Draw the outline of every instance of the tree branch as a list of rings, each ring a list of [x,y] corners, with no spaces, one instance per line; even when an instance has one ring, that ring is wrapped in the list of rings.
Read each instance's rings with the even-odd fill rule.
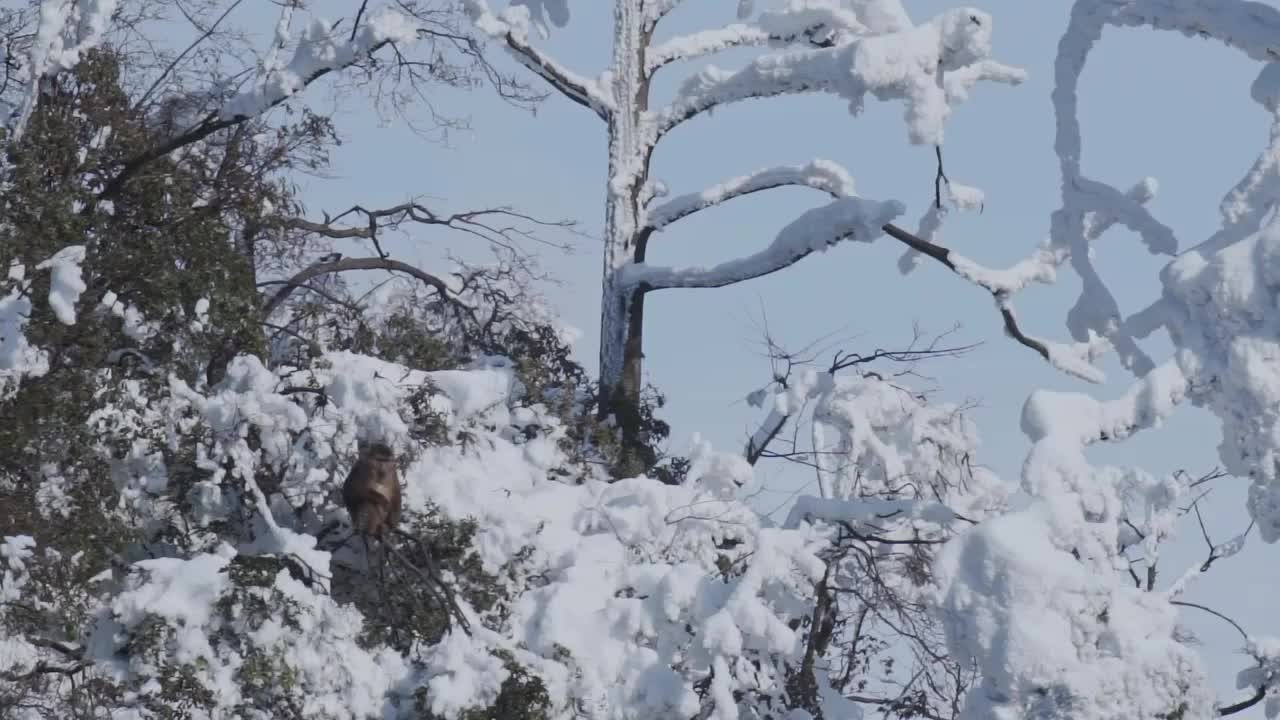
[[[73,675],[82,671],[93,665],[93,661],[81,661],[69,666],[59,666],[51,664],[41,659],[26,673],[19,673],[15,671],[7,671],[0,674],[0,679],[12,682],[21,682],[42,674],[49,674],[53,673],[67,675]]]
[[[360,270],[382,270],[405,273],[436,289],[446,300],[470,312],[470,307],[454,295],[448,286],[442,279],[403,262],[387,258],[349,258],[332,262],[320,263],[310,266],[287,280],[287,285],[276,292],[263,307],[262,317],[267,318],[289,297],[296,288],[321,275]]]
[[[1219,717],[1225,717],[1249,709],[1263,700],[1267,694],[1267,687],[1260,685],[1252,697],[1240,702],[1227,706],[1218,708],[1216,712]]]
[[[1234,620],[1224,614],[1206,606],[1190,602],[1177,600],[1169,600],[1171,605],[1195,608],[1218,617],[1231,625],[1242,637],[1247,642],[1250,638],[1243,628]]]
[[[155,79],[135,104],[134,108],[144,108],[152,94],[158,89],[163,82],[192,50],[205,41],[215,33],[219,26],[244,0],[234,0],[216,20],[202,31],[200,35],[178,54],[172,60],[167,66]]]
[[[1017,342],[1041,355],[1045,360],[1066,371],[1091,382],[1099,382],[1099,375],[1088,372],[1070,359],[1063,357],[1045,342],[1025,334],[1019,326],[1009,299],[1010,292],[1006,285],[989,277],[990,272],[947,248],[929,242],[891,223],[883,226],[884,233],[900,241],[910,248],[935,260],[962,277],[990,292],[996,300],[1003,322],[1006,333]]]
[[[407,202],[388,208],[371,210],[357,204],[332,217],[326,213],[322,222],[293,217],[273,216],[273,220],[288,228],[314,233],[333,239],[367,239],[372,241],[380,257],[388,256],[379,243],[379,231],[387,229],[397,230],[405,222],[446,227],[475,236],[492,245],[512,253],[517,252],[516,244],[522,240],[530,240],[563,250],[569,246],[540,239],[530,231],[513,227],[490,224],[487,218],[509,218],[544,227],[570,228],[574,223],[567,221],[545,221],[505,208],[496,208],[441,215],[416,202]],[[338,226],[337,223],[352,215],[364,217],[364,224],[352,226]]]

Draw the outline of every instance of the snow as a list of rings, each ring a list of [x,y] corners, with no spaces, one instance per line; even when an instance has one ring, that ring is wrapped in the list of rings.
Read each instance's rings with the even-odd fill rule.
[[[83,281],[80,265],[84,260],[86,251],[84,246],[76,245],[63,248],[51,258],[37,265],[37,269],[50,269],[51,277],[48,301],[51,308],[60,322],[69,325],[74,324],[76,319],[75,304],[81,294],[87,287]]]
[[[806,532],[760,528],[758,517],[737,499],[738,485],[751,475],[739,457],[723,457],[701,445],[689,485],[671,489],[640,477],[608,484],[593,481],[574,487],[541,481],[516,450],[498,445],[482,456],[461,455],[454,449],[430,451],[409,473],[422,478],[427,487],[414,488],[455,513],[475,516],[483,529],[478,545],[487,566],[500,567],[515,551],[537,538],[537,564],[546,568],[547,584],[527,591],[518,602],[512,619],[517,641],[548,659],[559,646],[569,650],[578,695],[599,699],[608,717],[622,717],[621,713],[673,710],[689,715],[697,711],[696,695],[672,665],[679,656],[703,671],[718,658],[736,658],[744,651],[792,652],[796,635],[777,620],[764,586],[797,572],[802,579],[819,570]],[[744,575],[728,587],[708,578],[716,555],[707,538],[738,537],[755,547]],[[681,629],[688,623],[708,629],[694,636]]]
[[[945,547],[936,566],[945,593],[942,600],[948,640],[953,652],[977,661],[983,680],[969,693],[961,718],[1016,718],[1069,711],[1071,717],[1109,719],[1162,716],[1182,706],[1187,717],[1210,717],[1214,711],[1205,673],[1188,647],[1172,638],[1177,613],[1158,597],[1108,582],[1109,574],[1096,575],[1047,537],[1045,507],[1039,503],[1031,509],[984,523]]]
[[[27,374],[43,374],[47,369],[47,358],[44,353],[29,344],[23,331],[32,308],[30,299],[17,288],[13,288],[6,296],[0,298],[0,391],[6,392],[13,389],[15,381]]]
[[[3,572],[0,576],[0,600],[7,602],[20,599],[22,587],[30,580],[27,576],[24,560],[32,556],[35,545],[35,539],[26,535],[18,536],[3,536],[3,542],[0,546],[0,560],[4,561]]]
[[[1027,508],[970,529],[945,547],[937,562],[939,596],[951,652],[979,663],[982,684],[969,695],[962,717],[1018,717],[1030,713],[1070,708],[1073,718],[1155,717],[1182,707],[1188,717],[1209,717],[1215,702],[1199,658],[1176,636],[1176,607],[1169,604],[1199,572],[1190,571],[1163,593],[1152,593],[1121,580],[1120,570],[1129,566],[1122,548],[1140,542],[1133,529],[1140,527],[1147,559],[1157,557],[1159,540],[1171,533],[1179,514],[1180,499],[1189,489],[1185,482],[1156,479],[1138,471],[1089,465],[1083,448],[1097,442],[1119,440],[1163,421],[1188,395],[1188,383],[1177,363],[1169,362],[1150,372],[1116,400],[1100,401],[1082,393],[1035,391],[1025,403],[1021,427],[1033,444],[1023,468],[1023,489],[1033,500]]]
[[[38,376],[48,371],[48,354],[28,342],[24,331],[33,306],[30,293],[31,283],[24,266],[15,261],[11,263],[7,273],[7,292],[0,296],[0,398],[14,391],[23,377],[29,375]],[[50,258],[36,265],[36,269],[50,271],[50,287],[47,300],[57,319],[64,324],[73,324],[76,320],[75,304],[86,288],[80,266],[86,254],[85,246],[67,246]],[[6,289],[6,284],[0,284],[0,293]]]

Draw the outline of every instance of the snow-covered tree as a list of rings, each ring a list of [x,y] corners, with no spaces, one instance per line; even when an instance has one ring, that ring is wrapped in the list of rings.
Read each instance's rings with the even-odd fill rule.
[[[803,625],[805,652],[790,679],[791,702],[817,715],[828,715],[845,706],[888,718],[949,717],[978,678],[972,665],[950,655],[933,596],[937,553],[958,533],[1005,511],[1008,488],[977,460],[977,429],[962,407],[936,401],[920,385],[919,364],[932,360],[960,357],[973,348],[946,344],[950,332],[926,342],[918,335],[906,348],[859,354],[838,350],[826,366],[817,366],[818,346],[790,352],[766,336],[772,364],[770,383],[749,396],[749,402],[768,411],[758,430],[749,439],[744,454],[749,464],[786,460],[813,473],[817,493],[798,496],[789,514],[788,525],[811,524],[826,531],[829,544],[820,552],[827,569],[814,587],[813,612]]]
[[[642,387],[644,300],[647,293],[676,288],[716,288],[773,273],[845,240],[872,241],[883,235],[882,227],[905,210],[900,203],[859,197],[850,174],[833,162],[822,160],[750,172],[704,190],[669,197],[666,184],[655,176],[651,161],[658,144],[682,124],[727,105],[753,99],[822,92],[848,99],[851,113],[859,113],[867,99],[902,101],[910,143],[940,146],[950,106],[964,101],[975,84],[984,81],[1019,83],[1023,72],[991,60],[992,17],[976,9],[959,8],[917,25],[898,3],[878,0],[794,2],[758,12],[754,2],[740,1],[735,23],[657,42],[654,34],[664,18],[681,4],[679,0],[615,0],[611,62],[596,78],[577,74],[531,44],[530,30],[547,34],[547,21],[562,26],[569,21],[568,0],[514,0],[497,14],[482,0],[465,1],[479,28],[502,44],[521,63],[569,99],[597,115],[608,128],[608,185],[606,190],[599,369],[603,411],[615,413],[625,433],[637,433],[632,420]],[[697,212],[757,192],[785,186],[811,187],[833,199],[790,222],[764,250],[706,267],[658,267],[645,261],[654,234]],[[656,74],[675,63],[694,62],[736,48],[769,48],[741,69],[730,72],[709,64],[688,79],[665,105],[657,103],[651,91]]]
[[[999,321],[1014,340],[1080,381],[1102,380],[1099,359],[1113,350],[1135,381],[1118,399],[1036,389],[1022,410],[1030,445],[1018,500],[975,460],[978,433],[962,407],[937,402],[891,368],[946,348],[837,355],[829,366],[798,367],[796,354],[776,354],[771,382],[749,397],[765,416],[743,452],[719,452],[700,440],[668,482],[602,470],[594,429],[579,422],[589,384],[514,254],[494,266],[438,275],[388,257],[380,233],[426,225],[487,233],[477,214],[439,214],[415,202],[308,218],[287,180],[290,162],[322,164],[328,124],[293,103],[308,84],[345,72],[441,73],[438,81],[463,83],[467,62],[510,89],[448,20],[419,3],[358,4],[347,25],[316,21],[294,35],[304,4],[290,1],[259,63],[228,66],[249,38],[222,26],[232,2],[191,3],[195,43],[149,55],[130,50],[168,3],[47,0],[0,11],[7,57],[0,183],[0,647],[0,716],[35,718],[668,718],[789,720],[883,718],[1201,718],[1258,709],[1280,715],[1280,642],[1186,599],[1186,590],[1257,535],[1270,544],[1280,537],[1280,317],[1276,302],[1280,152],[1279,10],[1258,3],[1191,0],[1076,0],[1058,52],[1055,93],[1062,199],[1047,240],[1009,270],[991,270],[939,242],[945,200],[966,207],[980,194],[948,183],[911,233],[892,223],[904,206],[857,197],[846,172],[826,161],[753,173],[702,192],[669,199],[648,164],[656,143],[683,121],[730,102],[812,91],[902,101],[911,143],[941,146],[947,110],[981,80],[1017,81],[1022,74],[989,58],[990,16],[964,8],[915,25],[896,0],[789,0],[772,9],[741,1],[736,24],[655,43],[653,31],[678,1],[616,0],[613,64],[597,81],[575,75],[529,44],[529,30],[569,21],[565,0],[518,0],[498,14],[470,0],[470,20],[543,79],[608,122],[610,144],[601,377],[616,414],[639,393],[643,296],[652,290],[722,286],[781,269],[837,241],[890,238],[907,246],[901,268],[932,259],[995,298]],[[1190,250],[1146,208],[1154,180],[1123,191],[1084,175],[1075,96],[1085,59],[1108,27],[1145,27],[1211,38],[1264,63],[1251,92],[1275,126],[1257,162],[1223,200],[1221,229]],[[1198,488],[1217,479],[1096,463],[1087,450],[1153,427],[1190,401],[1221,419],[1224,473],[1251,478],[1248,528],[1216,540],[1199,520]],[[652,233],[707,207],[783,185],[814,187],[835,199],[791,223],[765,251],[707,268],[656,268],[644,262]],[[403,460],[405,519],[381,557],[346,540],[347,517],[334,491],[362,439],[387,442]],[[1126,315],[1096,271],[1089,244],[1116,226],[1135,232],[1153,253],[1168,255],[1160,299]],[[1081,298],[1065,316],[1073,342],[1055,342],[1024,331],[1012,307],[1016,293],[1069,267],[1082,278]],[[1207,612],[1241,635],[1240,696],[1215,695],[1202,657],[1180,620]],[[777,523],[750,504],[756,464],[787,459],[807,466],[818,486]],[[705,67],[655,110],[648,80],[667,64],[744,46],[761,52],[737,72]],[[1205,538],[1207,557],[1169,574],[1163,543],[1188,524]],[[356,303],[343,278],[361,270],[393,270],[409,280]],[[369,257],[317,256],[333,238],[368,243]],[[1140,341],[1163,328],[1176,349],[1159,362]],[[464,630],[416,560],[445,582],[470,632]],[[435,43],[425,64],[408,59],[410,41]],[[471,60],[442,61],[446,46]]]
[[[1179,612],[1216,612],[1180,598],[1216,561],[1238,553],[1255,527],[1264,543],[1280,539],[1280,434],[1276,258],[1280,120],[1280,89],[1275,40],[1280,10],[1254,2],[1076,0],[1058,48],[1054,76],[1055,146],[1061,174],[1061,207],[1052,214],[1049,237],[1026,259],[1005,270],[989,270],[951,250],[918,241],[913,246],[995,296],[1010,336],[1085,381],[1104,379],[1097,362],[1110,351],[1136,379],[1122,397],[1102,401],[1081,392],[1033,391],[1023,408],[1022,427],[1033,444],[1022,471],[1022,490],[1032,497],[1031,506],[976,527],[948,545],[939,564],[940,608],[952,653],[977,663],[982,680],[968,696],[962,717],[1183,718],[1231,715],[1264,702],[1268,718],[1280,712],[1273,636],[1243,634],[1242,651],[1251,659],[1237,677],[1244,697],[1218,699],[1208,687],[1205,664],[1178,626]],[[1272,120],[1272,129],[1251,169],[1221,199],[1219,230],[1184,247],[1177,232],[1144,207],[1156,190],[1153,178],[1124,191],[1085,174],[1077,89],[1090,53],[1109,28],[1145,28],[1214,40],[1262,64],[1250,95]],[[1158,584],[1155,568],[1161,543],[1196,506],[1191,489],[1203,483],[1185,474],[1157,478],[1139,468],[1094,466],[1085,453],[1092,444],[1119,441],[1158,425],[1187,402],[1208,409],[1221,421],[1222,441],[1216,448],[1227,474],[1251,479],[1247,506],[1252,523],[1237,538],[1215,542],[1204,532],[1209,558]],[[1115,225],[1127,228],[1154,254],[1173,258],[1160,270],[1161,294],[1148,305],[1126,313],[1099,273],[1090,244]],[[1081,296],[1065,315],[1073,344],[1051,343],[1019,330],[1012,308],[1013,297],[1032,283],[1053,283],[1062,268],[1070,268],[1081,278]],[[1154,359],[1140,341],[1163,329],[1175,350],[1164,360]],[[1138,561],[1147,565],[1146,578],[1132,571]]]

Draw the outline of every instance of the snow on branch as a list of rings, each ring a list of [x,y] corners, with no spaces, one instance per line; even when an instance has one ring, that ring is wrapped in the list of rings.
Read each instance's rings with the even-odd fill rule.
[[[465,9],[479,29],[487,35],[504,43],[507,49],[516,60],[542,78],[569,99],[590,109],[603,119],[607,121],[613,109],[613,100],[607,91],[596,82],[576,74],[529,44],[528,37],[530,22],[530,9],[523,5],[513,5],[497,16],[490,11],[485,0],[465,0]]]
[[[43,375],[48,369],[48,353],[28,343],[24,331],[33,311],[32,282],[24,265],[11,261],[6,277],[0,280],[0,290],[7,287],[8,292],[0,296],[0,396],[12,389],[25,375]],[[46,260],[36,265],[36,270],[48,270],[50,274],[47,302],[58,321],[69,326],[76,322],[75,305],[86,288],[80,267],[86,257],[86,248],[82,244],[65,247]]]
[[[1153,29],[1176,31],[1190,37],[1209,37],[1244,52],[1252,59],[1264,62],[1273,62],[1280,58],[1280,9],[1262,3],[1245,1],[1219,2],[1205,2],[1201,0],[1087,0],[1076,3],[1072,13],[1071,26],[1063,38],[1063,44],[1087,49],[1105,25],[1120,27],[1149,27]]]
[[[784,524],[783,528],[798,528],[802,523],[827,522],[851,527],[858,524],[882,522],[890,518],[899,519],[907,518],[918,519],[945,526],[958,519],[956,513],[944,503],[933,501],[907,500],[889,500],[877,498],[844,499],[802,495],[797,498]],[[873,535],[864,535],[867,539],[880,542],[910,544],[919,540],[905,539],[896,540]]]
[[[992,18],[979,10],[951,10],[918,27],[856,40],[825,49],[774,53],[760,57],[734,73],[710,66],[686,82],[674,101],[655,115],[655,134],[660,137],[681,123],[713,108],[743,100],[822,91],[849,99],[851,112],[859,113],[868,92],[880,100],[904,99],[910,140],[915,144],[943,144],[943,125],[953,103],[964,100],[971,85],[983,79],[1017,84],[1025,78],[1025,72],[989,60]],[[965,69],[953,82],[939,82],[938,75]]]
[[[1219,707],[1217,711],[1219,716],[1225,716],[1242,711],[1266,700],[1265,713],[1268,718],[1273,718],[1280,714],[1280,652],[1280,637],[1268,636],[1247,637],[1245,650],[1255,661],[1255,666],[1240,671],[1237,676],[1237,689],[1252,688],[1256,693],[1248,699],[1229,706]]]
[[[386,9],[371,17],[349,37],[335,30],[336,25],[316,18],[303,33],[290,60],[283,64],[273,61],[266,65],[253,88],[238,94],[225,103],[218,115],[219,120],[246,119],[260,114],[301,91],[318,78],[333,71],[348,67],[387,45],[412,42],[418,38],[421,27],[408,16]],[[277,31],[277,44],[272,54],[273,59],[288,37],[283,20]]]
[[[21,102],[8,119],[7,126],[11,137],[16,140],[22,137],[26,124],[38,101],[42,80],[73,68],[80,60],[83,53],[97,46],[103,39],[118,0],[46,0],[40,3],[38,24],[34,39],[30,47],[25,72],[27,85]]]
[[[770,46],[779,47],[803,43],[818,47],[831,47],[854,37],[872,34],[871,30],[862,23],[853,11],[834,7],[807,7],[762,13],[756,22],[749,23],[739,22],[720,28],[707,30],[673,38],[649,49],[646,55],[646,73],[650,74],[672,62],[689,60],[735,48]]]
[[[657,231],[691,214],[755,192],[786,186],[805,186],[821,190],[836,198],[853,196],[854,184],[849,174],[837,164],[824,160],[815,160],[807,164],[799,166],[782,166],[754,172],[750,174],[732,179],[698,193],[690,193],[676,197],[649,211],[647,225],[652,230]]]
[[[1087,207],[1099,217],[1107,219],[1108,226],[1118,223],[1137,233],[1151,254],[1175,255],[1177,251],[1177,239],[1171,228],[1157,220],[1143,205],[1147,198],[1137,186],[1125,194],[1106,184],[1080,178],[1079,185],[1073,190],[1088,199]]]
[[[1259,86],[1266,82],[1274,85],[1273,93],[1280,94],[1280,64],[1269,64],[1263,69],[1254,85],[1254,94],[1273,114],[1268,143],[1245,176],[1226,195],[1220,203],[1220,213],[1226,226],[1246,227],[1255,231],[1260,226],[1263,218],[1280,200],[1280,107],[1277,103],[1277,97],[1261,94]]]
[[[1134,469],[1091,466],[1083,450],[1089,444],[1122,439],[1141,429],[1157,426],[1187,397],[1188,380],[1173,361],[1146,374],[1117,399],[1102,402],[1084,393],[1036,391],[1025,402],[1020,426],[1034,444],[1022,467],[1022,490],[1033,499],[1025,508],[984,523],[945,546],[936,565],[943,620],[952,656],[976,663],[982,680],[966,697],[965,717],[1019,716],[1019,709],[1072,707],[1072,717],[1099,719],[1167,716],[1173,708],[1189,717],[1211,717],[1214,699],[1201,662],[1179,635],[1178,611],[1169,592],[1154,592],[1120,574],[1131,566],[1125,547],[1181,514],[1179,496],[1186,484],[1160,481]],[[1091,706],[1078,712],[1077,698],[1089,698]],[[1147,529],[1145,534],[1129,520],[1132,515]]]
[[[645,61],[646,74],[651,75],[657,70],[673,62],[693,59],[733,48],[763,46],[782,39],[770,35],[766,30],[755,25],[736,23],[722,28],[702,31],[691,35],[673,38],[647,49]]]
[[[807,211],[779,232],[774,241],[762,251],[708,268],[698,267],[681,268],[657,267],[642,263],[632,264],[620,271],[621,285],[646,289],[719,287],[770,274],[794,264],[815,251],[822,251],[846,239],[852,238],[869,243],[881,234],[881,226],[904,212],[902,204],[895,201],[882,202],[853,197],[844,197],[818,208]]]
[[[1177,359],[1198,404],[1209,408],[1224,424],[1219,454],[1228,472],[1253,478],[1247,505],[1265,543],[1280,540],[1280,454],[1277,450],[1276,352],[1274,304],[1261,300],[1274,293],[1276,284],[1268,269],[1280,243],[1274,216],[1280,172],[1280,78],[1280,9],[1256,2],[1205,3],[1192,0],[1080,0],[1072,5],[1071,22],[1059,45],[1053,99],[1057,123],[1056,148],[1062,170],[1063,208],[1054,215],[1054,243],[1071,247],[1073,265],[1082,280],[1082,296],[1067,318],[1074,334],[1115,322],[1117,302],[1082,249],[1081,217],[1095,197],[1080,191],[1091,186],[1081,176],[1082,137],[1078,108],[1078,89],[1087,58],[1107,27],[1147,27],[1215,40],[1265,64],[1251,87],[1251,96],[1273,116],[1269,139],[1249,172],[1227,193],[1220,206],[1222,227],[1204,242],[1178,256],[1161,272],[1163,309],[1159,319],[1174,340]]]
[[[346,37],[333,25],[318,19],[303,33],[289,62],[281,64],[276,59],[264,66],[253,88],[234,95],[218,110],[211,113],[190,128],[127,160],[118,174],[104,185],[99,197],[107,200],[119,192],[129,180],[148,164],[177,150],[198,142],[222,130],[236,126],[281,104],[324,76],[349,67],[387,46],[416,40],[423,29],[413,18],[386,9],[371,17]],[[278,26],[270,58],[276,57],[282,44],[287,41],[288,7]]]

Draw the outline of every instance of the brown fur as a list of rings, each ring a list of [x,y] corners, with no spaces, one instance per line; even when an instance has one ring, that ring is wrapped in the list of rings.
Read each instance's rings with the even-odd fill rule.
[[[383,537],[398,525],[401,513],[401,491],[395,458],[390,448],[382,443],[374,443],[362,449],[360,457],[350,472],[343,486],[343,501],[349,513],[355,530],[377,537]]]

